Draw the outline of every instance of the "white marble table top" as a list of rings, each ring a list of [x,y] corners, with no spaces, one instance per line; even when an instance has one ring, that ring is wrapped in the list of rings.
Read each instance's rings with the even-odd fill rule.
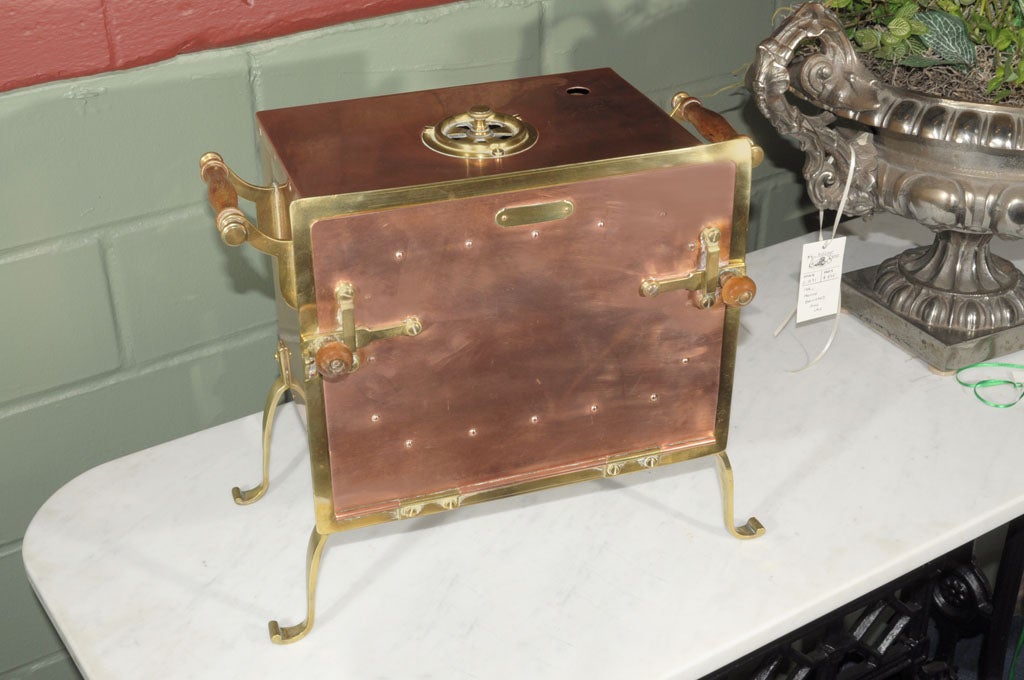
[[[289,647],[270,644],[266,621],[299,622],[304,614],[304,558],[313,513],[304,430],[294,408],[281,411],[274,441],[271,489],[264,499],[246,508],[233,504],[229,490],[259,478],[259,414],[115,460],[79,476],[54,495],[37,513],[24,540],[23,555],[33,585],[83,673],[90,678],[267,678],[695,679],[870,590],[1024,513],[1024,405],[1001,411],[983,406],[949,377],[937,374],[845,315],[831,353],[809,371],[791,373],[817,352],[829,330],[827,322],[771,335],[795,300],[799,243],[789,242],[750,254],[749,267],[759,286],[758,300],[743,313],[729,450],[736,471],[738,520],[754,513],[769,529],[761,539],[740,542],[724,532],[714,460],[704,459],[334,535],[328,543],[321,569],[316,626],[307,638]],[[929,233],[894,218],[879,218],[867,226],[855,222],[847,250],[847,269],[872,263]],[[999,242],[997,250],[1024,264],[1021,244]]]

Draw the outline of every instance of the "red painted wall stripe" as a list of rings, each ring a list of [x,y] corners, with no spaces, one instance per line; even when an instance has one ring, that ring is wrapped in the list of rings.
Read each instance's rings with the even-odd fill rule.
[[[167,2],[147,0],[10,0],[0,4],[0,92],[48,81],[93,74],[156,62],[182,53],[240,44],[364,18],[440,4],[451,0],[217,0],[180,0]]]

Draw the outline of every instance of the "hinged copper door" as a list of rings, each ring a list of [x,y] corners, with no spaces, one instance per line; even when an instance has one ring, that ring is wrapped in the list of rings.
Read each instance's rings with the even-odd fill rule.
[[[439,497],[457,505],[459,497],[519,485],[602,465],[620,455],[714,445],[722,363],[724,312],[722,303],[701,310],[686,290],[647,298],[639,292],[644,279],[685,273],[700,266],[700,231],[712,225],[721,228],[723,257],[727,259],[734,214],[735,164],[722,162],[676,166],[528,189],[337,216],[314,221],[309,238],[319,334],[339,331],[339,286],[351,292],[350,320],[361,329],[393,328],[414,317],[422,326],[417,335],[396,333],[373,341],[358,352],[359,369],[322,383],[334,516],[337,520],[384,511],[396,511],[418,498]]]

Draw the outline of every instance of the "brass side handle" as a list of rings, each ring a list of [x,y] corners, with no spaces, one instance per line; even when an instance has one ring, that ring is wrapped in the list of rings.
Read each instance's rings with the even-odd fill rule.
[[[672,117],[681,122],[686,122],[692,125],[702,137],[713,143],[721,142],[741,138],[747,140],[751,146],[751,160],[753,168],[761,164],[764,158],[764,153],[762,148],[754,143],[748,136],[739,134],[725,118],[718,113],[704,107],[700,100],[683,92],[679,92],[672,98]]]
[[[248,240],[250,232],[254,227],[238,207],[238,193],[230,181],[228,168],[219,154],[211,152],[202,156],[200,162],[201,177],[208,187],[208,202],[217,214],[216,220],[217,227],[223,241],[230,246],[238,246]]]
[[[290,188],[286,185],[259,186],[247,182],[233,172],[218,152],[209,152],[200,157],[200,175],[208,190],[208,200],[216,215],[216,227],[223,241],[230,246],[238,246],[244,243],[277,259],[278,284],[281,297],[288,306],[297,309],[297,297],[293,247],[289,220]],[[256,222],[252,222],[238,207],[240,198],[255,204]]]

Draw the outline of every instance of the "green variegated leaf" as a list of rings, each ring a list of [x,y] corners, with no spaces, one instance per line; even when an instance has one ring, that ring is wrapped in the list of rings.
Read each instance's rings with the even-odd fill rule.
[[[896,11],[894,15],[896,18],[909,19],[919,11],[915,0],[911,0],[900,6]]]
[[[915,18],[909,19],[909,23],[911,28],[911,33],[914,35],[919,36],[927,33],[928,29],[927,25],[919,19]]]
[[[895,36],[901,40],[911,36],[911,29],[910,22],[905,18],[897,17],[888,23],[889,31]]]
[[[900,42],[902,38],[890,32],[885,32],[881,34],[881,41],[883,45],[888,46],[892,46]]]
[[[928,58],[918,54],[911,54],[900,62],[902,65],[910,67],[918,67],[922,68],[927,67],[946,64],[948,62],[944,62],[937,60]]]
[[[875,49],[880,45],[880,33],[871,29],[859,29],[854,34],[854,40],[861,49],[868,51]]]
[[[991,41],[993,45],[997,50],[1002,51],[1006,50],[1013,43],[1014,37],[1013,32],[1009,29],[1004,28],[998,31],[992,41]]]
[[[927,46],[942,60],[950,63],[961,64],[973,64],[975,60],[975,49],[968,36],[967,28],[962,19],[942,12],[921,12],[917,16],[928,28],[928,32],[921,37]]]

